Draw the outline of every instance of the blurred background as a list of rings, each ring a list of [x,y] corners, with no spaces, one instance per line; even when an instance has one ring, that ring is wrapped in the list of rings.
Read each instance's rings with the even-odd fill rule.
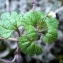
[[[63,0],[36,0],[36,4],[35,9],[37,11],[45,11],[43,12],[48,13],[50,11],[56,12],[56,15],[58,20],[58,24],[59,26],[57,31],[58,35],[57,40],[55,41],[51,44],[46,44],[39,42],[38,41],[38,45],[40,45],[41,46],[43,51],[42,52],[42,53],[38,55],[30,56],[26,55],[21,52],[20,53],[21,57],[19,58],[21,58],[21,62],[19,63],[63,63]],[[0,15],[5,12],[10,12],[15,11],[24,15],[27,11],[31,10],[32,6],[32,5],[31,1],[33,0],[0,0]],[[12,41],[6,40],[4,40],[0,39],[0,59],[5,59],[11,61],[14,57],[14,53],[17,47],[17,43]],[[12,34],[12,37],[17,38],[20,36],[18,34],[15,30]],[[22,31],[22,28],[20,26],[19,30],[21,34]],[[16,60],[15,63],[18,63]],[[12,63],[10,62],[5,62],[8,63]],[[2,61],[0,62],[1,63],[2,63]],[[58,10],[59,8],[59,12]]]

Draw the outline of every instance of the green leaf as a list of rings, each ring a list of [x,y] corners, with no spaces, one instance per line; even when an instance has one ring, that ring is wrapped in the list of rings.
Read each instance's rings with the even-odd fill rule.
[[[36,43],[35,45],[35,42],[30,40],[29,37],[28,37],[24,35],[22,35],[18,40],[18,42],[19,40],[18,45],[23,53],[27,54],[32,56],[32,55],[41,53],[42,51],[42,50],[39,46],[38,47]]]
[[[39,22],[41,20],[41,16],[38,12],[34,11],[30,12],[28,12],[24,15],[22,20],[22,24],[24,27],[25,29],[26,27],[26,26],[30,25],[35,26],[38,20]]]
[[[52,41],[56,40],[57,36],[57,33],[47,33],[42,37],[43,41],[44,42],[46,43],[47,41],[49,44],[53,42]]]
[[[32,25],[28,25],[26,29],[26,36],[30,38],[32,40],[36,40],[38,37],[34,27]]]
[[[50,43],[54,41],[55,39],[56,41],[57,35],[58,22],[56,18],[47,17],[44,21],[46,22],[47,26],[47,30],[45,34],[44,33],[42,38],[43,42],[47,42]]]
[[[12,32],[20,25],[21,25],[22,15],[20,14],[15,13],[17,12],[13,12],[9,13],[7,12],[1,15],[0,26],[0,36],[5,38],[9,38],[10,37]]]
[[[45,13],[41,11],[42,12],[38,12],[41,16],[42,20],[46,15]]]
[[[41,21],[37,22],[37,28],[38,32],[40,32],[44,31],[44,33],[47,29],[47,25],[45,21]]]
[[[46,18],[45,22],[46,22],[48,27],[51,27],[57,29],[58,27],[58,22],[56,18]]]

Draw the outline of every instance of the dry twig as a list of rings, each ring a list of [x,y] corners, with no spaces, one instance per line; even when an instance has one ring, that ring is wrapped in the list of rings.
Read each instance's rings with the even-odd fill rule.
[[[6,0],[6,11],[9,12],[10,12],[10,9],[9,0]]]
[[[63,6],[54,11],[56,13],[57,13],[63,10]]]

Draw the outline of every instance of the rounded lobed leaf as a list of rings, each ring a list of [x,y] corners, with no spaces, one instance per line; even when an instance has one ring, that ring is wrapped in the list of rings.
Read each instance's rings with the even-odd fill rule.
[[[26,26],[30,25],[35,26],[38,20],[39,22],[41,20],[41,16],[38,12],[34,11],[30,12],[25,13],[25,15],[24,15],[21,23],[23,26],[25,30],[26,28]]]
[[[1,15],[0,26],[0,36],[4,38],[9,38],[10,37],[12,32],[20,25],[21,25],[22,15],[21,14],[17,14],[17,12],[13,12],[9,13],[7,12]]]
[[[37,40],[38,37],[34,27],[32,25],[28,25],[26,29],[26,36],[28,37],[32,40]]]
[[[57,33],[58,23],[56,19],[56,18],[47,17],[44,21],[46,22],[47,26],[47,30],[45,34],[44,33],[42,38],[43,42],[47,42],[50,43],[55,40],[56,40],[57,36]]]
[[[18,45],[23,53],[27,54],[32,56],[32,55],[41,53],[42,51],[42,49],[38,46],[34,43],[36,42],[34,42],[29,39],[30,38],[24,35],[21,35],[23,36],[18,39],[18,42],[19,40]]]

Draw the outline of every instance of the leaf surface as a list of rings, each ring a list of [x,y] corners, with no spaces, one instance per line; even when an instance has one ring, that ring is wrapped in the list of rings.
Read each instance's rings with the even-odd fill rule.
[[[20,25],[21,25],[22,15],[21,14],[17,14],[17,12],[13,12],[9,13],[7,12],[1,15],[0,26],[0,36],[4,38],[9,38],[10,37],[12,32]]]

